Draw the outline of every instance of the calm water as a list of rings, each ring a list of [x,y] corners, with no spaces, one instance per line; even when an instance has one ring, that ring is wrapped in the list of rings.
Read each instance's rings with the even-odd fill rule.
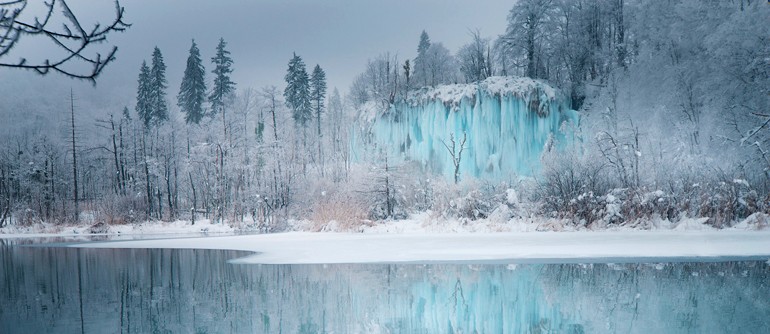
[[[137,249],[84,249],[18,246],[25,241],[0,240],[0,333],[648,333],[767,333],[770,326],[770,264],[760,261],[696,263],[471,265],[467,264],[401,265],[239,265],[226,262],[247,253],[231,251]]]

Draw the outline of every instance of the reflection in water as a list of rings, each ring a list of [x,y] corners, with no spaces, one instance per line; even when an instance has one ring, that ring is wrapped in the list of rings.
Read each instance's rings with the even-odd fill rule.
[[[408,333],[722,333],[726,332],[759,333],[770,327],[770,266],[763,262],[590,265],[571,264],[487,265],[383,265],[235,265],[226,261],[247,254],[233,251],[136,249],[86,249],[4,246],[0,246],[0,333]]]

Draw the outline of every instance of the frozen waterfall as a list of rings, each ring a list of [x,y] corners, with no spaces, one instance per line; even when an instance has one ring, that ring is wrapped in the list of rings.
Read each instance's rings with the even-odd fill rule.
[[[451,178],[455,172],[452,157],[445,144],[451,147],[450,137],[454,136],[458,153],[463,136],[468,136],[459,166],[461,177],[472,176],[485,179],[500,180],[516,176],[535,174],[540,168],[540,158],[545,149],[562,149],[575,141],[574,129],[578,122],[578,112],[569,109],[569,100],[556,90],[542,81],[519,77],[491,77],[479,83],[447,85],[412,92],[406,100],[383,108],[371,103],[363,106],[363,112],[359,114],[359,126],[354,132],[352,150],[354,160],[381,158],[385,154],[393,161],[416,161],[428,169]]]

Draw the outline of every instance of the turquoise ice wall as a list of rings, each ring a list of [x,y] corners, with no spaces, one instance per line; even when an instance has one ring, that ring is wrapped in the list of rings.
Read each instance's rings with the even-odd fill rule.
[[[371,115],[357,131],[356,142],[353,146],[354,157],[359,159],[371,154],[373,146],[380,154],[387,153],[390,160],[412,160],[433,171],[453,178],[454,170],[451,156],[442,141],[450,146],[450,136],[454,135],[458,144],[466,134],[467,139],[460,166],[461,178],[469,176],[494,180],[506,179],[516,176],[534,175],[539,171],[541,154],[548,146],[552,149],[563,149],[574,140],[574,129],[578,121],[578,114],[569,108],[568,99],[543,82],[526,78],[494,77],[477,84],[453,85],[424,90],[411,95],[408,100],[390,106],[387,111]]]

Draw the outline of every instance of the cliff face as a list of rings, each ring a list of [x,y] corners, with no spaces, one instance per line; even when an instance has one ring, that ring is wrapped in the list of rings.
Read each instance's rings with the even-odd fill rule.
[[[455,138],[457,152],[464,135],[467,139],[460,164],[461,177],[471,176],[491,180],[501,180],[516,175],[534,175],[540,168],[540,157],[545,149],[558,149],[573,141],[573,126],[577,126],[578,114],[569,108],[568,100],[553,88],[543,82],[527,78],[491,77],[479,83],[450,85],[413,92],[406,101],[394,104],[384,113],[371,112],[362,114],[353,145],[353,159],[362,159],[373,152],[386,153],[391,160],[400,161],[413,160],[434,172],[443,174],[450,178],[455,174],[451,155],[445,144],[451,148],[451,136]]]

